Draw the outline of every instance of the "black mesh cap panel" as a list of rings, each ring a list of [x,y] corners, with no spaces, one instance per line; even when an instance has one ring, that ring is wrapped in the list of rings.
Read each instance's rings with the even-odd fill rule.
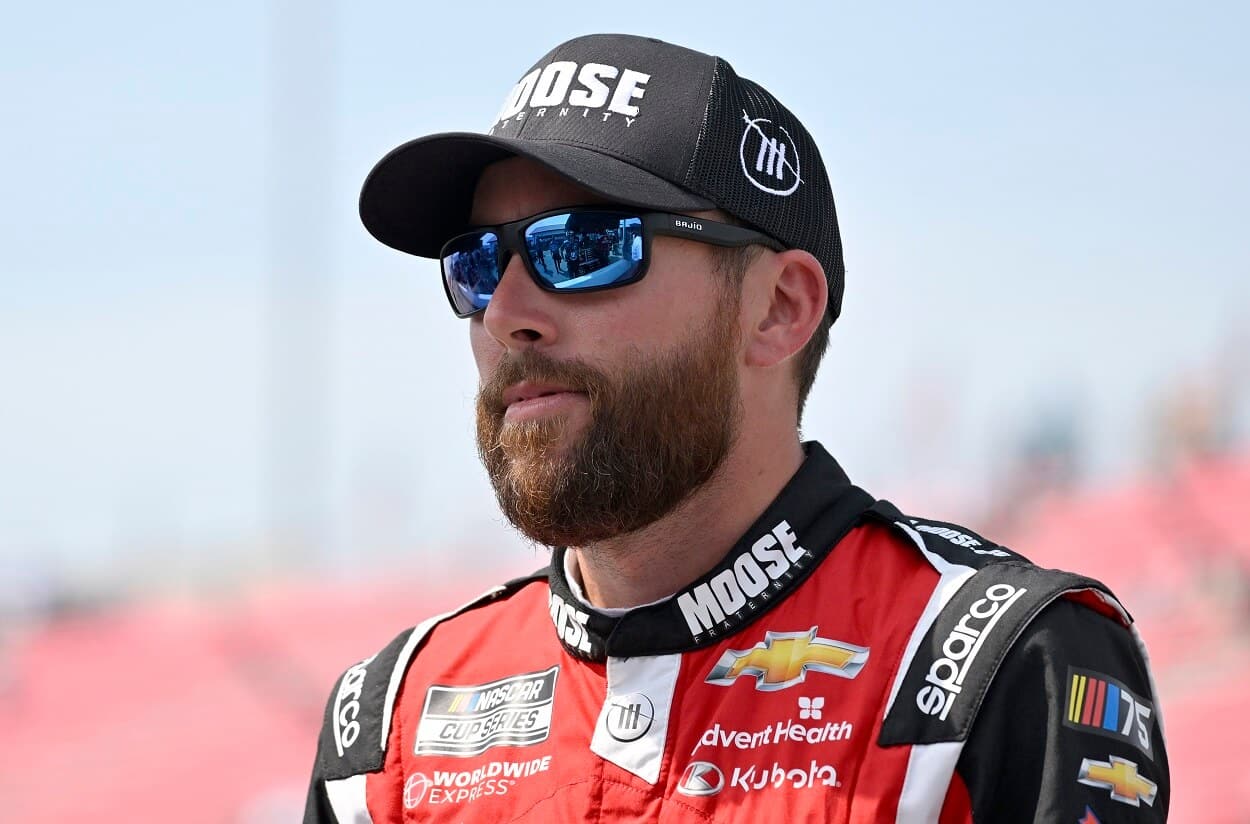
[[[794,248],[810,251],[824,267],[829,287],[829,311],[835,320],[840,312],[844,283],[844,263],[831,187],[816,142],[794,115],[762,87],[738,76],[725,60],[717,58],[705,123],[682,185],[714,202],[725,211]]]

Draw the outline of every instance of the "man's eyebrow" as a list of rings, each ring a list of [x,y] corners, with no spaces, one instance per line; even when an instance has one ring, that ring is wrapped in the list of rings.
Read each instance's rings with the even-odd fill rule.
[[[619,201],[593,195],[588,198],[551,205],[538,210],[530,211],[518,216],[495,220],[479,220],[471,213],[466,225],[470,227],[496,226],[524,219],[535,215],[552,212],[556,212],[562,209],[573,209],[585,207],[607,206],[629,211],[643,212],[648,210],[643,208],[627,206]]]

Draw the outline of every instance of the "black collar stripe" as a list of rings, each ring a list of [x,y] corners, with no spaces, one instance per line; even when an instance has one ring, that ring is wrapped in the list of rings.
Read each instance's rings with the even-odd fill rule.
[[[804,581],[873,503],[872,496],[852,485],[836,461],[816,442],[805,444],[807,459],[769,507],[714,568],[679,591],[673,598],[614,617],[597,612],[574,596],[564,573],[564,549],[556,549],[551,566],[552,614],[560,640],[570,654],[588,660],[670,654],[710,645],[752,623]]]

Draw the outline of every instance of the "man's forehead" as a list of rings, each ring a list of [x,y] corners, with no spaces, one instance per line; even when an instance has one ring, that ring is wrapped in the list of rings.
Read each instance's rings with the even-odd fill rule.
[[[598,195],[539,164],[526,158],[510,157],[491,164],[482,173],[476,185],[469,221],[475,225],[503,223],[555,208],[611,202],[608,198]]]
[[[469,221],[470,225],[498,225],[545,211],[566,207],[599,204],[617,204],[615,200],[595,193],[578,185],[534,161],[521,157],[510,157],[491,164],[483,171],[476,185]],[[696,217],[732,222],[732,218],[720,209],[680,212]]]

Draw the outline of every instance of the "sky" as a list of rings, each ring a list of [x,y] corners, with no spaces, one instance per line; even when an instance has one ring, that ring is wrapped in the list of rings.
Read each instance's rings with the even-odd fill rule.
[[[563,4],[535,1],[518,8],[402,2],[22,4],[9,9],[0,39],[0,164],[6,195],[0,202],[0,562],[43,573],[112,580],[140,569],[171,578],[231,566],[291,562],[344,570],[381,557],[468,567],[485,557],[512,571],[534,566],[538,556],[503,525],[472,444],[473,368],[465,325],[448,311],[434,264],[381,247],[359,226],[355,199],[368,169],[396,144],[442,130],[485,130],[512,84],[553,45],[578,34],[613,30],[653,36],[725,57],[739,73],[765,85],[802,119],[819,144],[834,188],[847,265],[847,296],[802,429],[828,446],[856,480],[881,495],[925,496],[925,489],[984,490],[1019,434],[1053,411],[1078,410],[1093,479],[1139,472],[1151,409],[1161,391],[1250,340],[1250,254],[1247,250],[1250,60],[1241,42],[1250,17],[1243,4],[802,4]]]

